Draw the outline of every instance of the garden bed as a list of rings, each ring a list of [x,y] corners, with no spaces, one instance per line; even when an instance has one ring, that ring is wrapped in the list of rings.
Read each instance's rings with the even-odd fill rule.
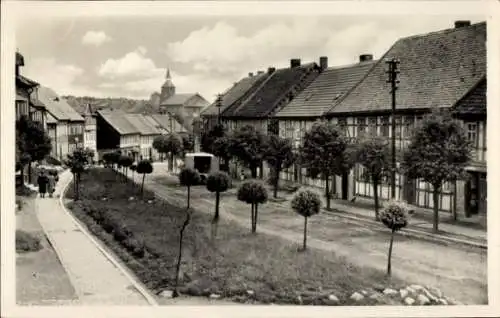
[[[185,234],[181,289],[181,293],[196,296],[217,295],[243,302],[251,302],[285,304],[348,305],[371,305],[401,303],[386,297],[366,298],[362,301],[356,301],[349,298],[354,292],[363,290],[370,294],[379,293],[388,286],[403,287],[404,283],[394,278],[389,282],[381,271],[353,266],[344,259],[333,254],[311,249],[305,252],[297,252],[297,245],[285,240],[260,234],[252,235],[238,225],[227,221],[221,222],[216,240],[213,244],[210,239],[210,215],[195,212]],[[185,209],[154,199],[154,193],[146,192],[144,200],[140,198],[138,186],[121,180],[114,171],[107,169],[93,169],[81,177],[81,200],[69,205],[74,214],[98,237],[105,243],[131,268],[147,287],[158,293],[166,289],[173,289],[180,227],[185,218]],[[73,198],[71,185],[66,197]],[[330,300],[329,295],[335,295],[339,301]]]

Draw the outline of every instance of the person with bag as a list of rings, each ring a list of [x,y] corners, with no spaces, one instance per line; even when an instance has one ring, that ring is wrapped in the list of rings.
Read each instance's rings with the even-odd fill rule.
[[[47,176],[45,175],[45,171],[43,170],[41,170],[40,174],[38,177],[37,183],[38,183],[40,197],[43,198],[45,197],[45,193],[47,192],[47,186],[49,181]]]
[[[48,189],[49,197],[52,198],[55,190],[55,186],[56,182],[55,177],[53,171],[50,171],[49,175],[48,173]]]

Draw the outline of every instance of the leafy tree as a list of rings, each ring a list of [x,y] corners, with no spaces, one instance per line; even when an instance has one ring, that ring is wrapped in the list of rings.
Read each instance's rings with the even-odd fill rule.
[[[252,178],[257,178],[257,168],[262,166],[264,155],[264,147],[266,143],[266,136],[252,126],[248,125],[238,130],[233,134],[231,146],[231,154],[238,159],[250,169]]]
[[[206,184],[207,190],[211,192],[215,192],[216,197],[215,206],[215,212],[214,216],[212,220],[212,237],[215,238],[217,231],[217,227],[219,219],[219,211],[220,197],[220,193],[227,191],[230,185],[230,179],[228,175],[224,172],[218,172],[213,173],[208,176]]]
[[[81,178],[81,174],[84,172],[84,168],[86,164],[90,161],[89,154],[82,148],[77,148],[72,153],[68,155],[68,160],[67,158],[66,164],[70,169],[73,175],[74,185],[75,200],[79,200],[79,190]]]
[[[408,209],[407,205],[403,202],[399,201],[389,201],[384,209],[381,213],[380,218],[383,224],[387,226],[391,231],[391,236],[388,255],[388,260],[387,275],[391,276],[391,260],[393,244],[394,237],[394,233],[399,230],[407,226],[408,222]]]
[[[391,167],[391,153],[387,141],[380,137],[374,137],[372,138],[368,137],[360,142],[358,146],[357,160],[366,170],[365,176],[369,178],[373,186],[375,207],[375,219],[379,221],[379,204],[378,191],[380,183],[384,177],[389,176]]]
[[[148,160],[141,160],[137,165],[136,172],[143,175],[142,179],[141,188],[141,194],[142,198],[144,194],[144,187],[145,175],[147,174],[151,174],[153,171],[153,167],[150,161]]]
[[[275,135],[271,135],[268,139],[265,149],[264,155],[264,159],[268,162],[272,169],[272,180],[274,189],[273,193],[273,197],[277,199],[277,194],[279,186],[279,177],[282,170],[290,167],[294,163],[295,159],[292,142],[290,139],[283,138]]]
[[[228,172],[229,170],[229,162],[232,156],[231,155],[231,144],[232,140],[230,136],[226,135],[224,135],[224,136],[216,138],[213,143],[212,147],[212,151],[211,153],[221,159],[221,170]]]
[[[471,156],[471,145],[460,123],[452,118],[450,112],[438,112],[436,111],[424,117],[421,123],[415,130],[412,136],[411,143],[404,153],[402,166],[408,177],[412,179],[421,179],[430,184],[433,189],[433,203],[434,217],[433,228],[434,232],[438,232],[439,214],[439,196],[443,183],[450,181],[451,182],[463,177],[465,167]]]
[[[194,150],[194,141],[192,136],[184,133],[180,135],[180,136],[182,140],[182,151],[184,154],[189,152],[193,152]]]
[[[247,181],[242,184],[238,190],[237,195],[238,200],[242,201],[248,204],[251,204],[251,223],[252,233],[256,232],[258,212],[258,205],[266,202],[268,198],[267,190],[264,185],[259,182],[253,181]]]
[[[218,124],[215,126],[210,130],[206,132],[203,132],[201,138],[201,149],[205,152],[215,154],[214,151],[213,146],[216,139],[222,137],[226,136],[226,130],[224,126]]]
[[[128,173],[128,169],[133,163],[133,158],[129,156],[125,155],[121,155],[119,159],[119,165],[123,168],[124,172],[125,180],[127,179]]]
[[[179,295],[178,291],[178,287],[180,267],[182,256],[182,248],[183,242],[184,232],[186,228],[190,223],[191,217],[192,212],[190,208],[190,187],[200,183],[200,175],[195,169],[186,168],[180,171],[179,178],[180,184],[187,187],[187,199],[186,218],[180,230],[179,243],[179,250],[177,262],[176,267],[176,278],[174,294],[173,296],[176,297]]]
[[[330,188],[330,179],[333,175],[337,175],[341,176],[346,173],[352,168],[354,161],[352,148],[347,137],[343,134],[341,130],[331,123],[322,121],[314,124],[312,128],[305,133],[303,145],[300,150],[301,161],[302,165],[306,167],[309,175],[313,178],[320,177],[324,180],[326,185],[325,190],[325,194],[327,205],[327,209],[330,209],[330,201],[331,197]]]
[[[321,204],[321,200],[318,194],[312,191],[308,190],[304,190],[296,194],[292,200],[291,205],[292,209],[297,213],[304,217],[304,229],[303,250],[306,250],[307,234],[307,222],[308,218],[320,212]]]
[[[44,130],[41,124],[33,121],[26,116],[22,116],[16,123],[16,145],[19,153],[18,158],[18,163],[22,170],[27,163],[29,171],[29,182],[31,182],[31,166],[32,162],[44,160],[47,155],[49,155],[52,148],[51,140]]]
[[[168,153],[168,151],[166,147],[166,135],[162,135],[155,137],[152,144],[153,148],[160,154],[160,160],[163,161],[163,155]]]
[[[170,172],[174,170],[174,162],[175,158],[183,153],[183,144],[182,139],[178,134],[172,133],[165,136],[165,147],[166,153],[169,153],[170,157],[169,168]]]

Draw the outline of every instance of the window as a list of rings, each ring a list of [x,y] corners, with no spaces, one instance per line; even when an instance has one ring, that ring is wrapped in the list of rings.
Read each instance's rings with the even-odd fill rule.
[[[389,117],[387,116],[385,116],[381,118],[381,135],[385,137],[389,137]]]
[[[404,117],[403,130],[403,137],[408,139],[411,138],[412,133],[414,124],[414,117],[412,116],[406,116]]]
[[[341,130],[342,131],[346,133],[348,132],[346,131],[347,125],[347,119],[345,118],[339,118],[338,120],[338,124]]]
[[[368,132],[370,136],[374,136],[378,135],[377,130],[377,117],[370,117],[368,120]]]
[[[478,145],[478,137],[477,130],[478,126],[477,123],[468,123],[467,126],[467,135],[468,139],[473,145],[473,147],[477,147]]]
[[[366,118],[362,117],[364,118],[358,118],[356,119],[357,127],[357,136],[359,137],[364,135],[366,127]]]

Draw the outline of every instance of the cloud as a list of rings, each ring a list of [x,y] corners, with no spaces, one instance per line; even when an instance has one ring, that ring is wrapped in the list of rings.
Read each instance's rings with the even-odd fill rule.
[[[85,45],[90,45],[99,46],[105,43],[106,42],[111,41],[111,37],[107,36],[104,31],[88,31],[82,38],[82,43]]]
[[[108,79],[133,78],[149,78],[158,76],[161,71],[160,69],[156,68],[155,64],[153,60],[145,56],[147,49],[140,45],[135,51],[127,53],[122,57],[118,59],[107,59],[100,67],[98,73],[100,76]]]

